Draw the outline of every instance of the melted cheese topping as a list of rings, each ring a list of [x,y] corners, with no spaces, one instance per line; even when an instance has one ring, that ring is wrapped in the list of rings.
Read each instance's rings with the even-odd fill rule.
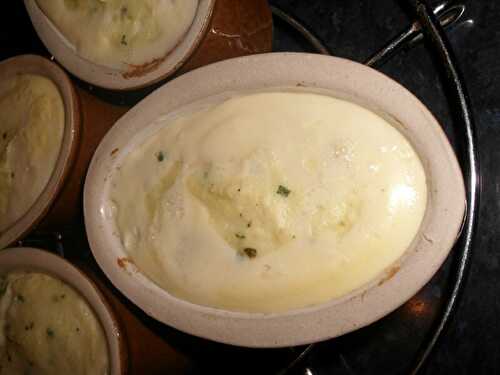
[[[262,93],[231,99],[210,109],[168,123],[152,137],[129,154],[112,179],[110,194],[111,206],[124,247],[139,268],[159,285],[174,295],[197,304],[232,310],[254,312],[278,312],[313,305],[344,295],[370,281],[401,256],[418,231],[426,207],[426,179],[420,160],[406,139],[389,123],[372,112],[355,104],[326,96],[301,93]]]
[[[55,84],[45,77],[33,75],[18,75],[0,83],[0,233],[5,230],[29,210],[47,184],[53,172],[61,147],[65,121],[63,100]]]
[[[32,374],[49,375],[53,374],[102,375],[109,373],[107,346],[103,330],[95,315],[84,299],[70,287],[59,280],[44,274],[15,272],[0,279],[0,369],[2,373],[15,375]]]
[[[198,0],[40,0],[36,0],[41,9],[73,46],[81,56],[95,63],[116,68],[122,68],[124,64],[141,65],[165,56],[180,42],[193,22],[198,6]]]

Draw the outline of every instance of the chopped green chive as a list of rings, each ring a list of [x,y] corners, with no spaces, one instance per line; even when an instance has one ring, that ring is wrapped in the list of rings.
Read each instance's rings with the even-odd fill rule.
[[[54,332],[51,328],[47,328],[46,331],[47,336],[51,338],[54,337],[55,333]]]
[[[246,248],[242,251],[250,258],[255,258],[257,255],[257,250],[253,248]]]
[[[164,153],[162,152],[164,151],[160,151],[156,153],[156,157],[158,161],[159,162],[160,162],[164,161],[165,157]]]
[[[20,302],[24,303],[25,301],[25,299],[23,295],[19,294],[16,296],[17,301]]]
[[[121,38],[121,39],[120,43],[125,46],[127,45],[126,36],[124,33]]]
[[[291,192],[291,190],[290,190],[284,186],[283,185],[279,185],[278,189],[277,189],[276,193],[285,197],[289,197],[288,196]]]
[[[245,239],[246,237],[245,235],[238,233],[236,233],[235,236],[236,238],[241,239]]]

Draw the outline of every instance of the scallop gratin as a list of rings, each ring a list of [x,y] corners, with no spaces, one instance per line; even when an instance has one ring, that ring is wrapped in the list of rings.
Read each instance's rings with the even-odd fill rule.
[[[109,182],[109,206],[125,251],[139,270],[172,295],[196,304],[234,311],[270,313],[286,311],[322,303],[344,295],[371,281],[401,257],[418,232],[427,204],[426,176],[421,161],[407,139],[387,121],[373,112],[356,104],[328,96],[298,92],[267,92],[234,97],[219,104],[164,123],[156,133],[123,157]]]
[[[6,230],[25,214],[36,201],[46,186],[55,168],[62,144],[65,122],[64,103],[56,85],[49,79],[40,75],[22,74],[11,77],[0,82],[0,233]]]
[[[198,6],[198,0],[91,0],[36,0],[37,4],[44,13],[54,24],[60,32],[82,57],[97,64],[119,69],[129,65],[140,66],[165,57],[182,39],[189,29],[194,20]]]
[[[109,375],[109,362],[107,344],[104,332],[99,321],[85,300],[69,286],[58,279],[42,273],[16,271],[0,277],[0,373],[18,375],[30,374],[37,375],[66,374],[83,375]]]

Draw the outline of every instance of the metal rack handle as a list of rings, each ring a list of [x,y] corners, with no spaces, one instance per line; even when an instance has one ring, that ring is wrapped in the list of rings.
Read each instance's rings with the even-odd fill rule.
[[[455,130],[459,137],[460,149],[466,151],[458,155],[465,179],[467,204],[467,212],[465,217],[461,235],[456,245],[457,261],[451,293],[437,324],[426,344],[421,348],[411,374],[417,374],[422,368],[436,344],[448,325],[458,304],[469,269],[477,224],[477,218],[479,209],[480,189],[479,159],[477,148],[476,132],[471,111],[470,101],[451,46],[443,30],[426,1],[416,0],[403,0],[415,14],[431,47],[439,58],[443,65],[446,81],[451,98],[451,103],[455,109],[454,113],[458,114],[458,125]]]

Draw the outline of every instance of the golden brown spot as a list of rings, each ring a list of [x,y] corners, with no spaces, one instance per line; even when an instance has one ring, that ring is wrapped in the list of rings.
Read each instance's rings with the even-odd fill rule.
[[[112,156],[116,154],[119,150],[119,148],[115,148],[115,150],[114,148],[110,154]]]
[[[139,65],[132,64],[128,64],[129,70],[121,74],[124,79],[128,79],[142,76],[151,72],[158,68],[159,65],[181,44],[182,40],[181,40],[164,56],[160,58],[153,59],[153,60],[147,63]],[[178,66],[173,69],[175,71]]]
[[[165,60],[166,56],[161,58],[157,58],[147,63],[140,65],[129,64],[129,70],[121,74],[123,78],[128,79],[142,76],[151,72],[158,68],[159,65]]]
[[[130,258],[126,257],[122,258],[117,258],[117,263],[119,267],[125,269],[127,264],[127,263],[134,264],[134,263]]]
[[[378,286],[380,286],[395,276],[395,274],[399,271],[401,267],[398,265],[396,265],[387,270],[385,276],[379,281]]]

